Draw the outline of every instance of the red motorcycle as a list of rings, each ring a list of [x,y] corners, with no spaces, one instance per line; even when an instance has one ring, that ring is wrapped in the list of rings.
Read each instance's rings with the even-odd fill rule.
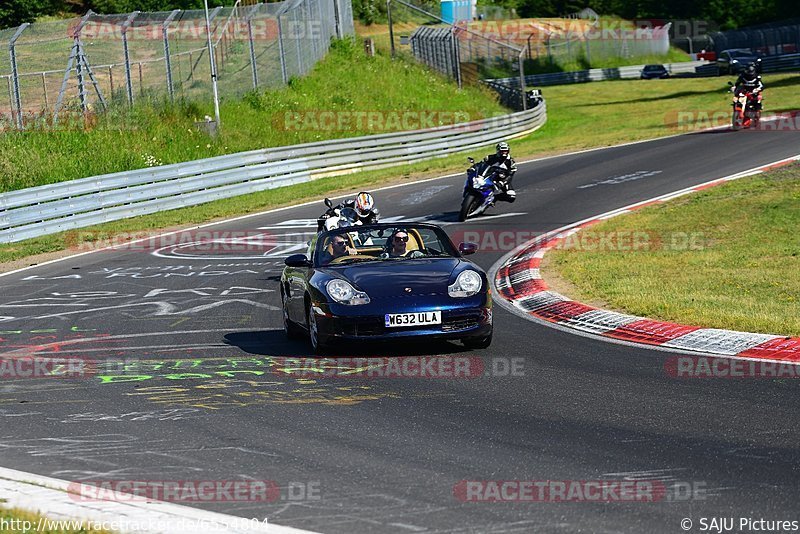
[[[733,94],[732,103],[733,108],[732,119],[732,130],[739,130],[743,128],[756,127],[760,121],[762,104],[762,92],[755,93],[751,92],[739,91],[732,87]]]

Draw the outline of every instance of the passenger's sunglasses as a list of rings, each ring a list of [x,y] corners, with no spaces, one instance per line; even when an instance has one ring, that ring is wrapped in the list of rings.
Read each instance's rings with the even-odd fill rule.
[[[346,245],[346,241],[333,241],[333,244],[337,246],[342,246]]]
[[[409,241],[409,237],[407,236],[395,236],[394,239],[396,241],[400,241],[407,242]]]

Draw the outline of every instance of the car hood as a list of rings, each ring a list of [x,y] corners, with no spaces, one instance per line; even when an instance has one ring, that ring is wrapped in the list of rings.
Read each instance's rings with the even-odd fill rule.
[[[414,296],[446,293],[454,271],[462,264],[469,264],[458,258],[429,258],[431,259],[393,260],[356,264],[326,269],[328,274],[345,279],[368,294],[372,298]]]

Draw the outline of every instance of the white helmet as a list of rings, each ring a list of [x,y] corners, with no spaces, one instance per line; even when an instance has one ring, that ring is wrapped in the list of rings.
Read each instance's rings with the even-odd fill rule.
[[[371,213],[374,208],[374,200],[371,194],[367,192],[362,192],[357,195],[354,208],[360,217],[366,217],[371,214]]]

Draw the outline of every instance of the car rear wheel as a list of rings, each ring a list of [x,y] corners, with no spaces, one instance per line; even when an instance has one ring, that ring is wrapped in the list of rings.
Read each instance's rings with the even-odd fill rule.
[[[492,334],[490,333],[489,335],[481,338],[466,338],[461,340],[465,347],[472,349],[484,349],[488,348],[491,344],[492,340]]]
[[[288,312],[288,305],[283,289],[281,289],[282,310],[284,331],[288,339],[298,339],[302,336],[303,332],[302,328],[294,322],[290,320]]]

